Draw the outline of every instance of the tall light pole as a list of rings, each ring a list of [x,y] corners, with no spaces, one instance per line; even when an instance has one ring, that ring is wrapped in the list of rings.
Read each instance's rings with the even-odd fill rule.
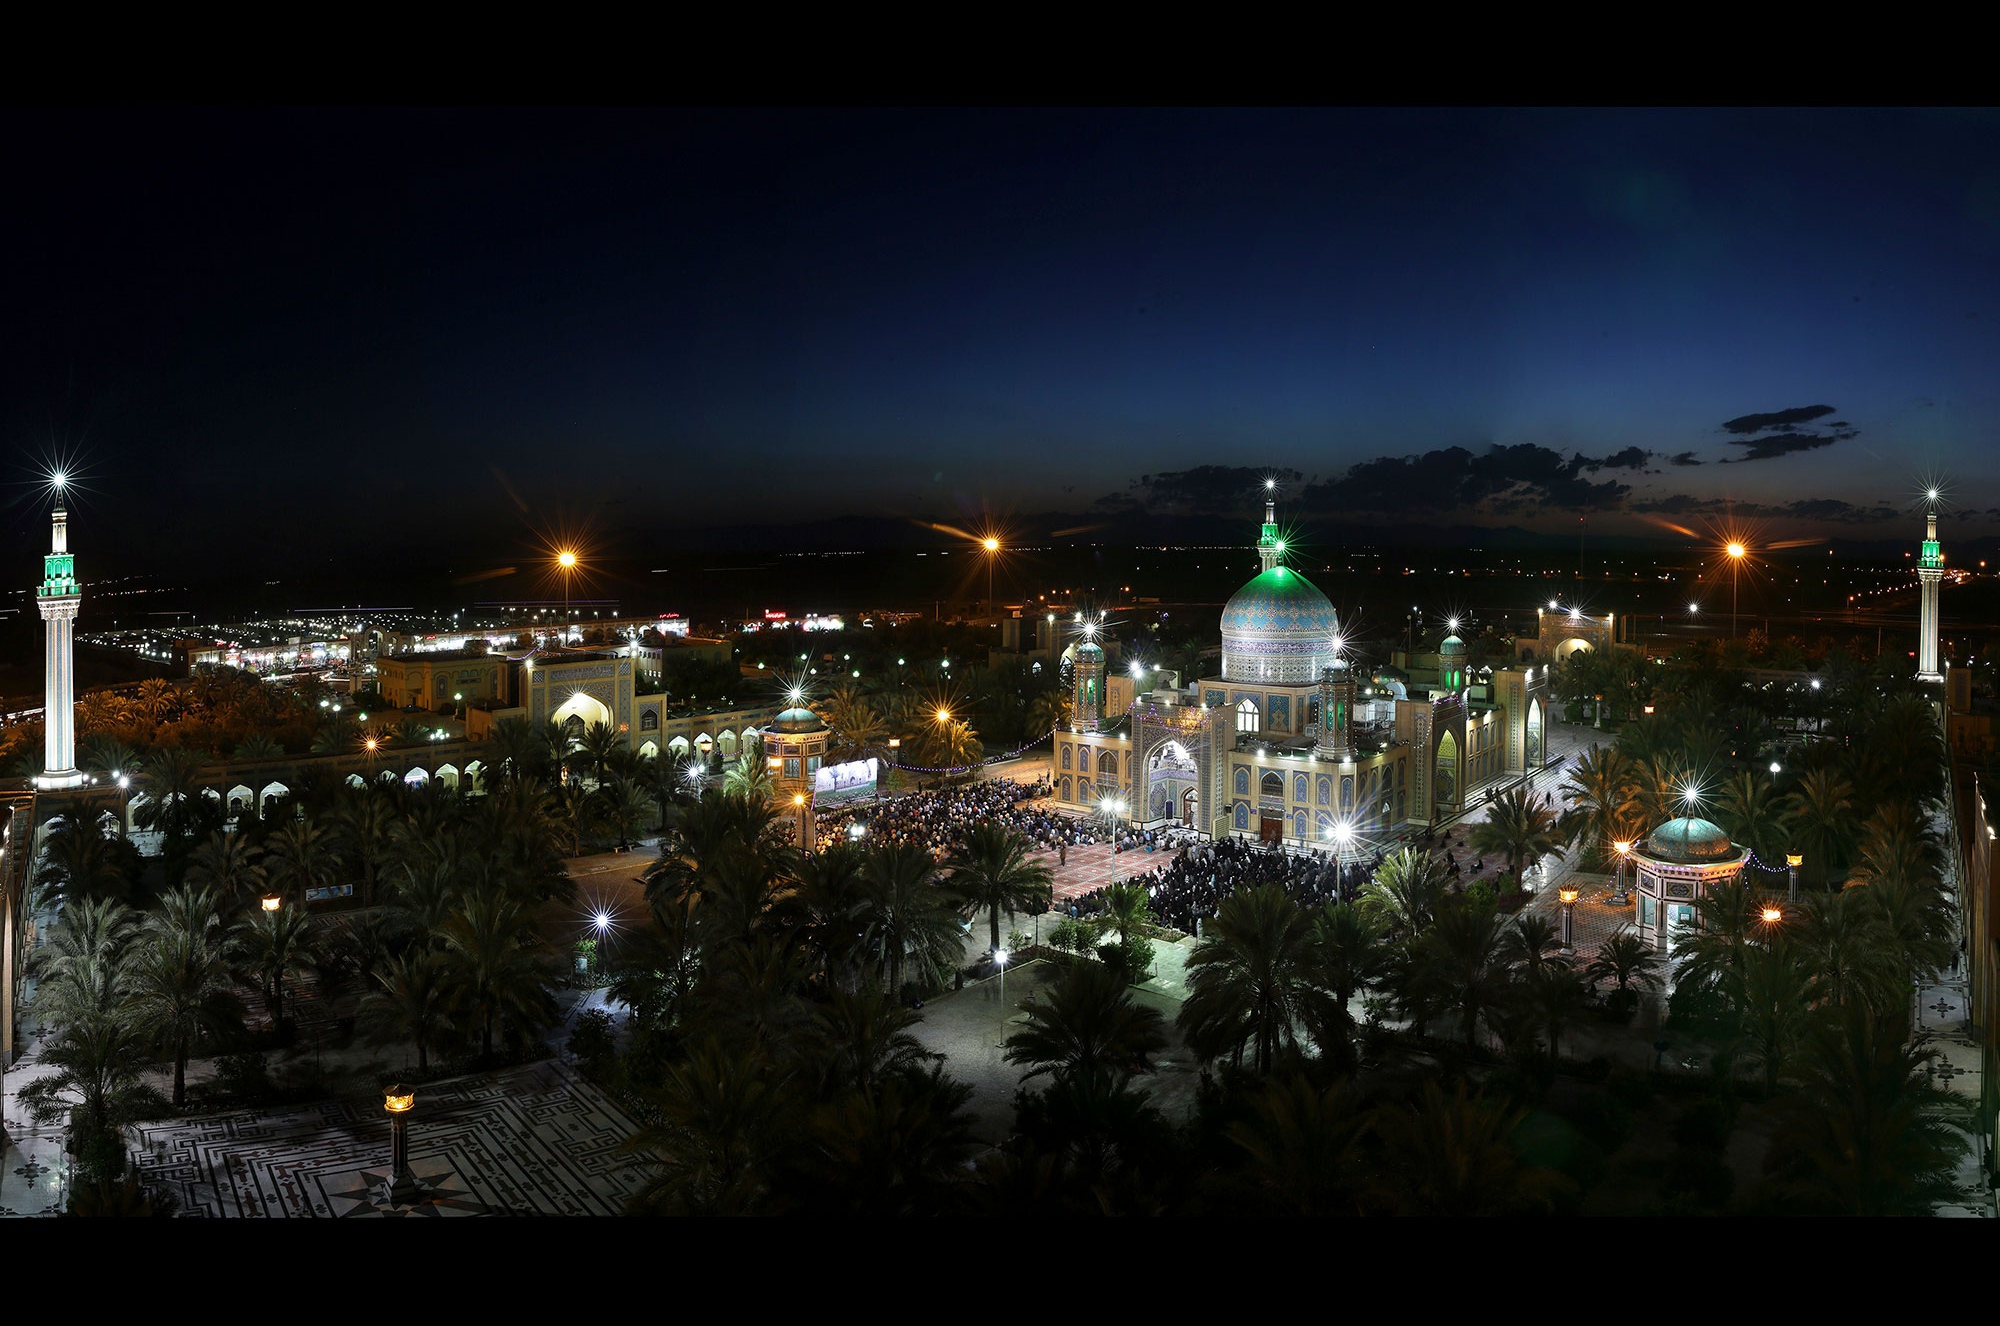
[[[987,554],[988,568],[988,601],[989,609],[997,618],[997,607],[994,590],[994,573],[998,553],[1001,547],[999,540],[993,537],[987,537],[982,542],[982,546]]]
[[[1558,895],[1562,905],[1562,919],[1561,936],[1562,948],[1565,953],[1574,953],[1573,916],[1574,906],[1579,897],[1579,890],[1571,885],[1560,889]]]
[[[557,562],[562,574],[564,589],[564,610],[562,634],[563,642],[567,645],[567,627],[570,615],[571,575],[577,563],[576,553],[572,550],[564,549],[558,553]]]
[[[1632,840],[1616,840],[1612,844],[1618,855],[1616,868],[1615,893],[1621,904],[1625,896],[1625,890],[1623,881],[1626,863],[1634,844]]]
[[[1798,877],[1803,858],[1801,854],[1787,853],[1786,860],[1788,871],[1788,902],[1795,905],[1798,900]]]
[[[1732,573],[1732,616],[1731,637],[1733,641],[1737,636],[1738,612],[1738,581],[1741,563],[1747,552],[1744,543],[1731,541],[1724,550],[1731,561]]]
[[[391,1155],[390,1172],[382,1184],[381,1199],[386,1205],[407,1205],[416,1201],[424,1191],[409,1167],[407,1152],[407,1121],[414,1108],[414,1088],[399,1083],[385,1088],[385,1110],[391,1121]]]

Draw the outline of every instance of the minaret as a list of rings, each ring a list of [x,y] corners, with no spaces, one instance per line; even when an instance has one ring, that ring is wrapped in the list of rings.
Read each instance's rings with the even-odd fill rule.
[[[1331,666],[1322,670],[1320,681],[1320,730],[1314,753],[1320,759],[1347,760],[1354,755],[1351,732],[1355,686],[1350,667],[1344,658],[1336,655]]]
[[[52,514],[52,547],[45,559],[45,578],[37,591],[38,607],[45,624],[45,770],[35,781],[39,787],[52,789],[82,785],[85,776],[75,767],[73,640],[74,623],[80,604],[80,587],[74,575],[74,559],[67,547],[67,512],[59,505]]]
[[[1264,519],[1258,544],[1262,572],[1268,572],[1280,564],[1284,548],[1275,519],[1275,498],[1271,484],[1267,481],[1267,492]]]
[[[1929,493],[1933,503],[1927,514],[1927,528],[1918,563],[1921,592],[1920,627],[1917,679],[1926,682],[1944,681],[1939,658],[1939,595],[1944,561],[1937,533],[1936,492]]]
[[[1099,729],[1103,715],[1105,672],[1105,657],[1103,649],[1095,641],[1096,623],[1086,623],[1083,629],[1084,637],[1077,647],[1074,657],[1072,723],[1072,731],[1093,732]]]

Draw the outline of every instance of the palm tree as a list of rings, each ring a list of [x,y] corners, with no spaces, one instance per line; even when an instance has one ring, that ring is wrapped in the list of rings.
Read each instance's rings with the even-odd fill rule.
[[[420,949],[391,959],[375,977],[377,988],[361,1002],[356,1014],[371,1038],[379,1043],[408,1040],[416,1049],[418,1075],[428,1075],[429,1054],[453,1031],[460,990],[452,981],[441,954]]]
[[[1775,862],[1785,849],[1784,802],[1771,778],[1758,770],[1744,770],[1735,774],[1724,783],[1719,800],[1718,813],[1722,826],[1735,842],[1747,845],[1762,859]]]
[[[147,1040],[130,1017],[97,1015],[65,1022],[56,1036],[45,1042],[36,1061],[41,1075],[18,1090],[17,1099],[39,1123],[48,1124],[74,1117],[74,1111],[81,1110],[84,1140],[103,1136],[113,1126],[130,1117],[147,1117],[139,1111],[159,1097],[142,1087],[142,1075],[149,1062]]]
[[[956,966],[964,951],[958,917],[951,895],[932,881],[938,867],[926,848],[913,843],[895,843],[870,851],[863,871],[869,888],[865,931],[880,947],[890,991],[903,991],[905,961],[915,957],[924,986],[945,969]]]
[[[1575,972],[1566,963],[1548,962],[1534,967],[1527,974],[1525,994],[1533,1014],[1547,1033],[1551,1060],[1559,1058],[1561,1032],[1580,1013],[1586,998],[1585,987]]]
[[[1099,919],[1116,933],[1121,949],[1129,945],[1131,934],[1152,921],[1150,896],[1145,886],[1135,881],[1126,880],[1113,882],[1102,890],[1100,898],[1103,909]]]
[[[1883,928],[1881,912],[1867,893],[1859,888],[1808,896],[1792,936],[1804,964],[1812,974],[1815,1001],[1824,1000],[1839,1005],[1859,1000],[1880,1015],[1899,1008],[1909,992],[1902,983],[1893,939]]]
[[[1080,963],[1069,966],[1046,991],[1046,998],[1026,1009],[1028,1023],[1006,1040],[1005,1061],[1028,1068],[1024,1081],[1049,1073],[1060,1083],[1079,1081],[1119,1085],[1135,1073],[1151,1072],[1150,1057],[1168,1045],[1160,1013],[1133,1002],[1119,973],[1098,963]]]
[[[1568,966],[1560,956],[1562,943],[1559,931],[1547,917],[1525,912],[1517,918],[1513,925],[1506,928],[1502,944],[1505,961],[1532,974],[1547,965]]]
[[[542,1026],[555,1017],[554,1001],[530,940],[531,932],[527,915],[514,901],[495,893],[476,893],[465,898],[444,932],[451,973],[480,1025],[481,1057],[491,1059],[497,1025],[503,1017],[521,1027]]]
[[[1048,908],[1052,894],[1053,873],[1045,863],[1030,856],[1031,843],[1022,835],[1000,821],[979,822],[953,850],[946,863],[949,881],[969,917],[984,909],[988,912],[991,949],[998,951],[1001,939],[1000,914],[1003,908],[1011,915],[1018,911],[1040,913]]]
[[[1027,723],[1030,732],[1045,734],[1068,725],[1072,704],[1072,696],[1059,686],[1039,692],[1029,703]]]
[[[576,753],[581,769],[590,776],[594,784],[601,784],[604,780],[607,763],[616,750],[630,747],[623,735],[607,723],[599,722],[592,724],[585,730]]]
[[[198,779],[207,757],[195,750],[175,746],[162,749],[146,763],[144,773],[147,799],[134,810],[133,818],[140,828],[161,831],[169,843],[178,844],[199,820],[198,803],[203,793]]]
[[[1344,1065],[1352,1059],[1351,1038],[1353,1019],[1349,1009],[1354,997],[1380,979],[1387,969],[1388,953],[1381,944],[1382,932],[1357,905],[1331,901],[1313,921],[1311,982],[1317,995],[1309,1012],[1314,1038],[1322,1055]]]
[[[84,743],[88,767],[101,771],[107,781],[114,782],[121,776],[130,779],[140,773],[144,763],[140,754],[129,745],[114,737],[99,735]]]
[[[861,850],[849,842],[837,841],[797,863],[797,883],[787,900],[787,924],[798,937],[810,966],[832,988],[853,989],[862,948],[863,915],[867,905],[867,887],[862,875],[864,860]]]
[[[621,1144],[621,1151],[651,1160],[657,1168],[632,1199],[631,1210],[644,1214],[735,1215],[757,1214],[769,1192],[769,1173],[781,1160],[791,1138],[781,1125],[787,1094],[786,1074],[774,1071],[761,1046],[750,1040],[728,1050],[712,1039],[697,1045],[684,1062],[669,1068],[662,1088],[646,1094],[655,1111],[655,1120]]]
[[[395,845],[393,834],[396,817],[393,805],[379,790],[371,788],[345,797],[335,809],[331,825],[335,841],[347,857],[359,868],[361,876],[361,904],[370,905],[375,902],[378,871],[390,860]]]
[[[270,911],[257,909],[237,931],[233,939],[237,957],[245,972],[259,984],[274,1028],[283,1034],[284,978],[295,969],[313,964],[316,954],[309,916],[301,905]]]
[[[265,841],[264,869],[271,882],[291,894],[293,900],[302,902],[309,891],[327,887],[333,880],[333,837],[309,813],[280,823]]]
[[[1251,1181],[1278,1212],[1305,1217],[1359,1214],[1360,1144],[1370,1126],[1369,1116],[1358,1109],[1345,1079],[1320,1092],[1302,1076],[1295,1076],[1281,1082],[1269,1082],[1252,1100],[1250,1117],[1229,1124],[1224,1135],[1248,1155]]]
[[[1775,1088],[1780,1074],[1791,1060],[1805,1028],[1812,995],[1812,976],[1787,938],[1778,935],[1769,943],[1748,945],[1742,950],[1739,963],[1726,974],[1721,989],[1736,1014],[1740,1037],[1756,1053],[1763,1068],[1767,1088]]]
[[[240,760],[251,760],[277,758],[285,753],[282,745],[266,733],[253,733],[237,744],[233,753],[234,758]]]
[[[1639,781],[1636,764],[1613,746],[1585,754],[1569,774],[1561,793],[1571,806],[1566,816],[1569,842],[1584,845],[1587,859],[1601,865],[1611,842],[1635,838],[1643,822],[1635,789]]]
[[[637,837],[637,830],[650,816],[653,807],[651,799],[641,786],[625,778],[612,776],[604,787],[602,803],[605,814],[617,830],[621,845],[628,844]]]
[[[565,857],[581,854],[585,840],[593,835],[601,821],[599,796],[595,789],[586,788],[580,779],[572,779],[553,788],[549,794],[553,812],[552,818],[559,831],[560,849]]]
[[[806,1168],[819,1181],[824,1209],[866,1216],[908,1217],[949,1213],[964,1180],[968,1159],[975,1148],[972,1116],[963,1109],[973,1091],[935,1068],[929,1074],[907,1071],[885,1080],[877,1090],[849,1093],[815,1109],[810,1122],[811,1156]]]
[[[1856,1005],[1829,1011],[1812,1026],[1798,1063],[1799,1091],[1782,1104],[1788,1126],[1777,1132],[1771,1162],[1787,1195],[1827,1214],[1870,1216],[1929,1214],[1936,1203],[1953,1195],[1952,1173],[1967,1144],[1938,1109],[1950,1098],[1926,1084],[1919,1072],[1934,1053],[1918,1042],[1906,1048],[1864,1008]]]
[[[1524,863],[1536,861],[1559,848],[1557,816],[1524,786],[1515,786],[1490,806],[1487,819],[1474,827],[1470,842],[1476,852],[1500,854],[1506,860],[1510,876],[1519,882]]]
[[[495,723],[490,740],[494,757],[489,764],[500,777],[517,782],[530,780],[538,776],[543,748],[536,729],[524,718],[508,718]]]
[[[1585,978],[1593,982],[1607,978],[1613,979],[1619,992],[1625,992],[1633,984],[1648,987],[1658,987],[1661,960],[1656,951],[1635,933],[1622,932],[1602,942],[1596,955],[1583,970]]]
[[[1802,851],[1819,882],[1824,885],[1835,869],[1844,864],[1852,841],[1853,808],[1852,787],[1832,768],[1807,771],[1787,801],[1792,844]]]
[[[120,858],[113,841],[93,826],[83,824],[67,816],[47,834],[43,855],[34,877],[38,889],[59,889],[72,905],[87,899],[108,899],[129,891],[131,880],[128,868],[130,863]]]
[[[241,1010],[235,998],[223,949],[213,934],[183,928],[170,920],[158,926],[135,948],[127,967],[132,1028],[167,1048],[174,1062],[172,1103],[177,1110],[185,1105],[186,1066],[198,1040],[221,1037],[240,1025]]]
[[[657,1030],[675,1027],[700,969],[700,949],[694,921],[695,902],[690,895],[679,899],[658,898],[649,904],[653,923],[621,947],[622,962],[614,975],[609,996],[632,1010],[633,1023],[640,1027]]]
[[[921,1069],[927,1061],[942,1058],[927,1051],[908,1030],[921,1020],[921,1014],[894,1005],[881,990],[871,987],[852,994],[835,988],[827,1003],[815,1010],[811,1036],[821,1092],[832,1094],[853,1091],[872,1095],[891,1074]]]
[[[1239,1055],[1246,1040],[1254,1043],[1254,1069],[1260,1076],[1269,1073],[1280,1040],[1292,1041],[1294,1023],[1307,1013],[1314,962],[1314,920],[1276,885],[1245,889],[1224,900],[1187,965],[1188,993],[1177,1020],[1191,1046],[1206,1059],[1232,1049]]]
[[[1523,1163],[1510,1138],[1527,1115],[1525,1110],[1479,1094],[1468,1094],[1462,1081],[1448,1097],[1434,1080],[1426,1080],[1416,1101],[1407,1108],[1386,1108],[1376,1114],[1375,1131],[1385,1145],[1385,1197],[1401,1213],[1413,1215],[1504,1215],[1548,1212],[1564,1181],[1555,1172]]]
[[[1357,903],[1365,913],[1384,922],[1391,932],[1405,938],[1419,937],[1430,927],[1445,897],[1449,878],[1443,863],[1427,852],[1406,846],[1388,855],[1361,893]]]
[[[1473,1047],[1480,1015],[1499,1004],[1507,992],[1507,972],[1501,957],[1502,931],[1497,915],[1477,907],[1462,905],[1445,908],[1432,928],[1414,946],[1417,985],[1426,989],[1438,1005],[1457,1009],[1466,1046]]]
[[[724,775],[722,789],[725,794],[751,800],[767,800],[771,795],[773,783],[767,762],[745,758],[739,760]]]
[[[262,894],[265,886],[265,870],[258,864],[265,851],[240,835],[224,831],[216,831],[190,853],[185,878],[188,885],[209,890],[219,899],[239,904]]]

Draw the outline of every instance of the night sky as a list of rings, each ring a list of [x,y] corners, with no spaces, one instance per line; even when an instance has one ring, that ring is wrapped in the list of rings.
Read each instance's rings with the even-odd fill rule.
[[[261,567],[395,547],[425,559],[573,525],[693,542],[695,529],[855,514],[934,517],[1234,509],[1264,466],[1292,470],[1289,504],[1355,526],[1463,523],[1636,531],[1738,514],[1777,534],[1893,535],[1923,479],[1947,478],[1960,531],[2000,529],[2000,115],[1962,112],[146,112],[0,114],[14,185],[0,220],[7,251],[0,412],[18,480],[47,454],[78,455],[89,478],[78,534],[105,559],[162,566],[248,555]],[[41,507],[21,482],[9,515],[18,542],[40,539]]]

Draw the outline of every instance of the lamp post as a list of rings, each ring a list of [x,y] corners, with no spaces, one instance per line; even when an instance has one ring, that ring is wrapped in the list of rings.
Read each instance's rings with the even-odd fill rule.
[[[1351,843],[1354,837],[1354,830],[1351,822],[1340,820],[1329,826],[1328,836],[1334,842],[1336,859],[1336,888],[1337,892],[1344,887],[1344,855],[1346,847]]]
[[[1788,902],[1795,905],[1798,900],[1798,877],[1803,858],[1801,854],[1787,853],[1786,858],[1789,879],[1788,896]]]
[[[1106,817],[1107,827],[1110,838],[1111,851],[1107,858],[1107,887],[1116,881],[1116,857],[1118,853],[1118,846],[1116,837],[1118,817],[1125,810],[1125,803],[1120,799],[1113,797],[1105,797],[1100,800],[1099,807]]]
[[[1615,876],[1614,901],[1621,906],[1628,900],[1623,881],[1627,861],[1634,844],[1633,840],[1616,840],[1612,844],[1618,855]]]
[[[989,610],[997,616],[997,605],[994,592],[994,572],[998,553],[1001,547],[999,540],[993,537],[987,537],[981,543],[987,555],[988,566]]]
[[[275,893],[263,894],[260,900],[261,910],[267,913],[276,913],[281,909],[282,903],[280,896]]]
[[[558,553],[557,562],[562,574],[564,589],[564,612],[562,634],[563,643],[567,645],[567,625],[570,614],[571,575],[577,563],[577,557],[574,551],[566,549]]]
[[[1726,547],[1725,551],[1731,561],[1732,571],[1732,603],[1731,640],[1737,637],[1738,600],[1738,579],[1741,563],[1748,549],[1742,543],[1732,541]]]
[[[1003,1036],[1006,1023],[1005,976],[1007,962],[1010,955],[1005,948],[999,948],[994,951],[994,956],[999,972],[999,986],[1002,1020],[1002,1028]],[[1004,1040],[995,1048],[1004,1048]]]
[[[803,793],[795,793],[792,799],[798,824],[799,843],[801,847],[809,850],[811,845],[807,833],[807,799]]]
[[[409,1205],[423,1195],[423,1189],[409,1168],[407,1150],[407,1121],[414,1108],[414,1088],[401,1084],[385,1087],[385,1110],[391,1122],[391,1155],[390,1172],[381,1189],[381,1200],[388,1205]]]
[[[1568,953],[1574,952],[1573,927],[1573,914],[1574,906],[1579,897],[1579,890],[1573,886],[1567,886],[1560,889],[1558,895],[1562,905],[1562,922],[1561,937],[1563,952]]]

